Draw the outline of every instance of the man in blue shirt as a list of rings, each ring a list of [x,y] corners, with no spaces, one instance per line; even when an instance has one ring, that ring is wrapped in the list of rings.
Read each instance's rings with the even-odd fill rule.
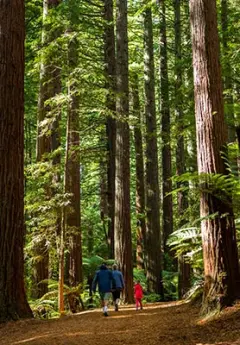
[[[124,281],[122,273],[118,270],[118,268],[116,264],[114,264],[112,273],[115,283],[115,290],[114,288],[112,293],[113,297],[113,301],[115,306],[115,311],[118,311],[118,306],[120,298],[121,291],[124,289]]]
[[[103,263],[100,267],[100,269],[96,272],[92,285],[92,289],[95,294],[96,291],[97,284],[98,286],[99,293],[102,305],[104,316],[108,316],[108,301],[110,297],[111,292],[115,287],[115,281],[113,277],[112,271],[110,271],[107,267],[105,263]]]

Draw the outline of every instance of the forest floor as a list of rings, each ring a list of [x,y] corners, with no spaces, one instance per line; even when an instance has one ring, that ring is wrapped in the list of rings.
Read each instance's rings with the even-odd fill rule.
[[[7,345],[88,345],[202,345],[240,345],[240,304],[236,304],[234,307],[228,308],[217,317],[213,319],[203,320],[199,319],[199,308],[188,304],[170,302],[144,306],[143,311],[135,311],[134,308],[129,308],[122,307],[118,313],[110,310],[110,317],[104,317],[99,310],[92,311],[64,317],[57,320],[28,320],[8,323],[0,325],[0,345]]]

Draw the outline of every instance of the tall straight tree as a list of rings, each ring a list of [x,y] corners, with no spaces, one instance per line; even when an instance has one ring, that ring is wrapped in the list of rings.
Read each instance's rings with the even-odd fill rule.
[[[24,283],[24,264],[23,251],[25,226],[24,225],[24,177],[23,172],[24,164],[23,160],[24,156],[24,136],[23,132],[24,124],[24,41],[25,35],[24,26],[24,0],[18,0],[7,3],[1,0],[0,5],[0,115],[0,201],[0,258],[1,262],[0,275],[0,322],[22,318],[31,318],[32,314],[26,298]]]
[[[113,10],[113,0],[104,0],[104,10],[103,17],[105,21],[104,38],[105,73],[106,79],[106,89],[108,90],[106,102],[107,114],[106,128],[107,140],[107,150],[108,154],[107,161],[107,186],[108,208],[108,235],[109,255],[112,259],[114,256],[114,217],[115,213],[114,209],[115,189],[115,160],[116,138],[116,122],[115,118],[116,110],[116,100],[115,96],[116,84],[116,69],[115,46],[115,40]]]
[[[156,125],[155,92],[154,66],[153,43],[152,14],[151,8],[147,7],[144,13],[144,43],[145,47],[144,62],[145,98],[146,139],[146,249],[145,251],[146,267],[148,286],[149,291],[162,294],[161,271],[161,238],[160,234],[159,193],[158,168],[157,132]]]
[[[220,52],[217,24],[216,1],[202,0],[190,0],[190,11],[192,38],[195,100],[195,109],[197,132],[197,145],[198,167],[199,174],[227,174],[222,153],[227,142],[227,129],[224,123],[224,115],[221,70],[219,58]],[[233,211],[231,201],[228,195],[224,195],[223,189],[218,194],[207,192],[208,186],[206,181],[200,197],[200,213],[202,220],[201,225],[203,249],[205,282],[204,287],[203,312],[206,312],[217,307],[219,308],[231,304],[239,294],[238,288],[239,278],[238,255],[236,241],[236,235]]]
[[[160,99],[162,134],[162,140],[163,144],[162,151],[162,191],[163,213],[162,220],[163,218],[163,242],[164,254],[169,253],[169,249],[167,245],[167,240],[169,236],[173,230],[173,216],[172,195],[171,197],[172,185],[171,179],[172,171],[171,156],[170,133],[170,115],[169,92],[168,64],[167,44],[166,23],[166,19],[165,0],[159,0],[160,18]]]
[[[80,136],[79,132],[80,128],[79,123],[79,114],[80,102],[78,77],[77,72],[79,64],[78,51],[79,44],[78,46],[77,32],[75,31],[78,18],[75,12],[75,0],[69,0],[70,23],[69,34],[70,41],[68,47],[69,79],[69,86],[68,88],[69,100],[67,126],[67,135],[65,179],[65,192],[70,194],[70,202],[69,207],[66,213],[66,231],[69,241],[69,282],[70,286],[76,286],[83,281],[82,272],[82,254],[81,231],[80,200]]]
[[[144,255],[145,247],[146,231],[145,208],[145,192],[144,169],[143,146],[142,129],[141,112],[139,94],[139,85],[138,76],[135,72],[133,76],[132,87],[132,99],[133,113],[135,122],[134,129],[134,138],[136,162],[136,202],[137,224],[137,258],[136,256],[137,264],[138,269],[144,269]]]
[[[175,104],[176,122],[178,126],[178,135],[176,153],[176,175],[179,176],[186,172],[185,165],[185,152],[184,137],[183,133],[184,129],[183,95],[182,91],[183,83],[182,56],[181,43],[182,45],[181,24],[181,0],[174,0],[175,26]],[[179,274],[178,285],[178,295],[180,299],[181,299],[190,287],[190,265],[185,260],[182,254],[178,259],[178,270]],[[186,192],[180,190],[177,195],[178,212],[180,219],[178,226],[181,227],[184,223],[183,215],[188,205],[188,202]],[[177,189],[183,187],[182,183],[177,183]]]
[[[229,38],[230,40],[229,31],[229,5],[228,0],[221,0],[221,13],[222,35],[222,50],[224,59],[223,70],[224,83],[225,93],[225,113],[226,119],[228,123],[228,141],[233,143],[236,139],[236,136],[234,120],[234,106],[233,93],[232,76],[232,72],[229,53]]]
[[[57,62],[48,54],[42,58],[40,69],[40,86],[38,106],[38,126],[37,149],[37,161],[49,160],[49,153],[54,151],[60,146],[59,129],[59,123],[60,113],[59,108],[54,103],[54,97],[61,92],[61,82],[60,69]],[[35,293],[35,297],[39,298],[47,292],[47,284],[42,284],[40,282],[49,278],[49,272],[48,268],[49,264],[49,256],[46,239],[42,238],[36,245],[35,250],[35,254],[38,258],[38,259],[34,268],[34,275],[36,286]],[[43,18],[42,41],[42,45],[50,44],[56,39],[57,31],[52,30],[52,21],[49,19],[51,10],[59,5],[60,0],[43,0]],[[54,188],[46,187],[46,198],[50,200],[54,192]],[[56,154],[54,160],[50,163],[57,164],[60,162],[60,156]],[[60,217],[56,221],[57,234],[59,235],[60,231]],[[53,181],[58,182],[59,176],[60,175],[56,174]],[[43,125],[46,121],[48,128],[48,131]]]
[[[115,197],[115,259],[119,264],[124,276],[126,284],[125,291],[125,300],[130,303],[133,299],[133,275],[132,252],[131,226],[130,219],[130,140],[128,119],[129,115],[129,97],[128,66],[128,44],[127,21],[127,0],[116,0],[116,81],[117,90],[116,113],[117,118],[116,125],[116,158]]]

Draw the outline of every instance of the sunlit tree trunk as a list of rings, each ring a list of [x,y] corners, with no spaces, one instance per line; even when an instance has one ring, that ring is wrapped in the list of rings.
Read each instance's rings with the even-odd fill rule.
[[[162,152],[162,192],[163,214],[162,218],[163,220],[163,245],[165,257],[171,254],[167,245],[167,241],[169,236],[173,230],[173,219],[172,200],[172,196],[167,194],[171,193],[172,189],[171,175],[172,175],[171,153],[170,136],[170,116],[169,93],[168,66],[167,41],[166,24],[166,19],[165,0],[159,1],[160,19],[160,104],[162,132],[162,139],[163,143]],[[166,262],[164,262],[164,266],[166,266]]]
[[[117,118],[116,127],[116,153],[115,204],[115,259],[119,264],[123,274],[126,284],[124,292],[126,302],[133,302],[133,276],[132,253],[131,222],[130,224],[130,144],[128,119],[129,111],[129,94],[128,71],[128,45],[127,22],[127,0],[116,0],[116,71],[117,91],[116,114]]]
[[[108,202],[108,235],[109,255],[112,259],[114,256],[114,217],[115,213],[114,209],[115,191],[115,161],[116,139],[116,121],[114,117],[116,113],[116,98],[115,94],[116,86],[116,69],[115,46],[114,21],[113,20],[113,0],[104,0],[104,10],[103,17],[105,21],[104,40],[105,65],[106,85],[108,92],[106,102],[107,113],[108,112],[106,125],[107,143],[107,150],[108,154],[107,161],[107,175],[108,179],[107,182],[108,186],[107,190]]]
[[[135,146],[136,166],[136,202],[137,224],[137,248],[136,253],[137,269],[144,269],[144,255],[146,235],[145,205],[145,187],[144,170],[143,147],[142,128],[141,113],[139,95],[139,90],[138,85],[139,83],[137,74],[134,74],[133,78],[132,87],[132,95],[134,122],[135,120],[134,131],[134,142]]]
[[[82,254],[81,231],[80,202],[80,157],[79,118],[79,108],[80,104],[78,84],[77,82],[78,78],[77,74],[78,60],[78,43],[76,33],[69,29],[70,37],[68,54],[69,64],[69,101],[67,127],[67,143],[65,179],[66,180],[65,189],[66,193],[70,194],[70,202],[66,212],[66,232],[69,242],[69,283],[71,286],[75,286],[82,282]]]
[[[175,105],[176,121],[178,128],[177,134],[176,163],[176,175],[179,176],[186,172],[185,165],[185,152],[184,137],[183,133],[184,129],[183,96],[182,89],[183,85],[182,56],[181,46],[182,42],[181,31],[181,0],[174,0],[175,24]],[[185,260],[182,254],[178,259],[178,270],[179,274],[178,281],[178,295],[181,299],[190,287],[190,265]],[[186,192],[180,190],[177,195],[178,211],[179,222],[178,223],[178,228],[185,224],[184,217],[184,211],[187,209],[188,203]],[[177,183],[177,189],[185,186],[181,183]]]
[[[199,174],[203,173],[208,174],[226,174],[226,170],[222,156],[227,140],[227,129],[224,123],[223,96],[222,89],[221,71],[219,57],[220,53],[217,26],[216,1],[202,0],[190,0],[190,13],[192,34],[195,102],[195,109],[197,129],[197,142],[198,168]],[[227,305],[231,305],[239,294],[239,275],[238,258],[233,210],[230,198],[223,190],[213,193],[207,193],[208,186],[206,181],[201,193],[200,204],[200,215],[203,219],[201,225],[203,247],[204,269],[205,278],[203,306],[202,311],[207,312],[212,309],[219,308]],[[209,218],[209,214],[214,216]]]
[[[58,94],[61,92],[61,85],[60,70],[57,63],[52,61],[54,57],[46,56],[41,64],[40,71],[40,86],[38,108],[38,125],[37,148],[37,162],[48,160],[50,165],[49,156],[48,154],[59,147],[59,122],[60,112],[53,99]],[[34,269],[35,285],[35,297],[39,298],[45,294],[48,289],[46,283],[42,284],[40,282],[49,278],[49,272],[48,268],[49,264],[49,256],[46,238],[42,238],[36,245],[35,250],[35,255],[37,259]],[[50,44],[56,37],[56,32],[50,34],[50,30],[52,25],[51,20],[49,22],[49,11],[60,4],[60,0],[43,0],[43,20],[42,43],[43,45]],[[54,192],[53,188],[49,186],[46,190],[46,196],[50,201],[50,199]],[[56,154],[55,160],[50,163],[54,164],[59,164],[60,160],[60,156]],[[58,235],[60,231],[60,216],[56,226]],[[59,176],[57,173],[53,182],[58,182]],[[43,125],[45,121],[47,124]]]
[[[154,76],[153,36],[152,23],[152,17],[151,8],[147,8],[144,13],[144,39],[145,51],[144,68],[145,90],[145,108],[146,130],[146,249],[145,251],[146,267],[148,286],[149,291],[161,294],[163,294],[161,274],[161,246],[160,225],[159,202],[158,162],[157,137],[155,99],[155,93],[154,89],[155,85]]]
[[[228,126],[228,141],[233,143],[236,139],[236,136],[234,118],[234,105],[233,94],[232,75],[232,71],[230,62],[229,49],[229,38],[230,40],[229,31],[229,27],[228,23],[229,21],[229,17],[228,0],[221,0],[221,13],[222,35],[222,49],[224,61],[223,68],[224,85],[225,93],[225,118],[227,122]]]
[[[0,0],[0,110],[0,222],[0,322],[22,318],[28,318],[32,317],[32,313],[27,302],[24,285],[24,264],[23,251],[25,230],[24,219],[24,136],[23,130],[24,128],[24,40],[25,36],[24,25],[24,0],[19,0],[8,2]]]

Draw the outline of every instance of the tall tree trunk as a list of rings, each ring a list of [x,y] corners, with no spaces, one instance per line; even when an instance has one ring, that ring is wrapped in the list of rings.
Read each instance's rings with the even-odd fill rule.
[[[47,56],[41,64],[40,71],[40,87],[38,107],[38,125],[37,148],[37,161],[47,160],[49,159],[48,155],[53,149],[57,149],[59,145],[59,121],[60,113],[58,107],[45,103],[49,100],[53,98],[56,94],[60,93],[61,89],[60,70],[56,63],[51,62],[52,57]],[[36,287],[35,290],[35,297],[39,298],[45,294],[48,289],[47,284],[42,284],[40,282],[49,278],[48,266],[49,264],[49,255],[45,237],[36,244],[35,255],[39,258],[34,268],[34,274]],[[55,1],[53,0],[43,0],[43,20],[42,43],[43,45],[50,44],[56,37],[56,31],[54,34],[50,34],[49,25],[52,26],[51,21],[48,20],[49,10],[59,5],[60,0]],[[48,130],[52,133],[49,135],[45,128],[42,127],[45,119],[51,119]],[[47,198],[50,199],[53,192],[50,187],[46,192]],[[52,163],[56,164],[59,163],[60,159],[58,155]],[[56,227],[59,234],[60,221],[57,221]],[[55,179],[57,183],[58,178],[56,175]]]
[[[133,301],[133,276],[132,253],[131,225],[130,220],[130,144],[128,118],[129,112],[129,95],[128,72],[128,46],[127,23],[127,0],[116,0],[116,52],[117,56],[116,63],[117,98],[116,109],[117,120],[116,125],[116,160],[115,199],[115,259],[118,262],[123,273],[126,284],[125,291],[125,299],[128,303]]]
[[[66,213],[66,231],[69,241],[69,283],[71,286],[75,286],[82,282],[82,255],[81,232],[80,201],[80,155],[79,151],[80,147],[79,128],[79,108],[80,104],[78,86],[76,81],[78,79],[76,75],[76,70],[78,66],[78,44],[76,34],[70,30],[72,37],[70,38],[68,54],[70,75],[69,86],[69,99],[70,99],[68,111],[67,138],[66,166],[65,175],[66,182],[65,192],[70,194],[70,204],[67,212]]]
[[[116,101],[115,97],[116,81],[116,69],[115,46],[114,21],[113,18],[113,0],[104,0],[104,10],[103,17],[105,21],[104,41],[105,63],[106,84],[106,88],[108,91],[106,102],[106,106],[108,114],[106,123],[107,145],[107,150],[108,154],[107,165],[108,189],[107,196],[108,194],[108,234],[109,254],[110,258],[114,258],[114,218],[115,212],[114,208],[115,192],[115,161],[116,139],[116,121],[114,117],[116,112]]]
[[[171,175],[172,175],[171,155],[170,136],[170,116],[169,93],[168,66],[167,44],[166,25],[165,0],[159,1],[160,13],[160,103],[162,123],[162,139],[163,143],[162,152],[162,184],[163,220],[163,244],[165,259],[167,254],[170,255],[168,246],[167,245],[167,241],[169,236],[173,230],[173,221],[172,200],[172,196],[167,194],[171,193],[172,189]],[[166,268],[166,262],[164,262],[165,270]]]
[[[25,228],[24,221],[24,177],[23,173],[24,165],[24,135],[23,131],[24,127],[24,39],[25,35],[24,28],[24,0],[18,0],[7,3],[2,0],[0,0],[0,83],[0,115],[1,119],[0,124],[0,259],[1,263],[0,270],[0,322],[22,318],[31,318],[32,314],[26,298],[24,283],[24,263],[23,252]]]
[[[184,131],[183,97],[182,88],[183,86],[182,59],[181,42],[182,44],[181,29],[181,0],[174,0],[175,24],[175,93],[175,102],[176,122],[178,125],[177,137],[178,137],[177,143],[176,154],[176,175],[179,176],[186,172],[185,165],[185,152],[183,131]],[[190,287],[190,265],[185,260],[183,255],[181,255],[178,260],[178,270],[179,274],[178,279],[178,294],[180,300],[185,294]],[[184,213],[188,206],[188,202],[186,192],[180,190],[177,195],[178,213],[179,220],[178,227],[181,227],[185,222],[184,218]],[[184,187],[182,183],[177,183],[177,188]]]
[[[146,252],[146,267],[148,286],[149,291],[163,295],[161,271],[161,246],[160,225],[159,202],[158,160],[156,120],[155,97],[155,93],[154,89],[155,85],[154,76],[153,36],[152,25],[152,15],[151,8],[146,8],[144,15],[144,30],[145,58],[144,62],[145,86],[145,107],[146,129]]]
[[[141,113],[139,95],[138,78],[137,74],[134,74],[133,79],[132,90],[133,112],[136,123],[134,127],[134,142],[135,146],[136,166],[136,203],[137,225],[137,256],[136,254],[137,268],[140,269],[144,269],[144,257],[146,234],[145,206],[145,192],[144,169],[143,149],[142,134],[142,128]]]
[[[221,71],[219,57],[220,53],[217,26],[216,1],[202,0],[190,0],[190,11],[192,35],[195,97],[195,109],[197,129],[197,140],[198,168],[199,174],[203,173],[208,174],[227,174],[221,154],[227,141],[227,129],[224,123],[224,116]],[[239,294],[238,290],[239,276],[238,257],[236,241],[236,235],[232,205],[229,196],[225,195],[223,190],[213,194],[207,192],[208,186],[206,182],[201,193],[200,206],[200,215],[202,219],[201,226],[202,235],[205,279],[203,306],[203,312],[206,312],[217,307],[219,308],[231,304]],[[213,217],[209,218],[209,215],[216,215]]]
[[[234,120],[234,105],[233,94],[232,75],[230,58],[229,53],[229,42],[230,36],[229,38],[228,15],[229,17],[228,8],[228,0],[221,0],[221,13],[222,35],[222,49],[224,60],[224,65],[223,71],[225,94],[225,118],[227,122],[228,126],[228,141],[233,143],[236,139],[236,136]]]

